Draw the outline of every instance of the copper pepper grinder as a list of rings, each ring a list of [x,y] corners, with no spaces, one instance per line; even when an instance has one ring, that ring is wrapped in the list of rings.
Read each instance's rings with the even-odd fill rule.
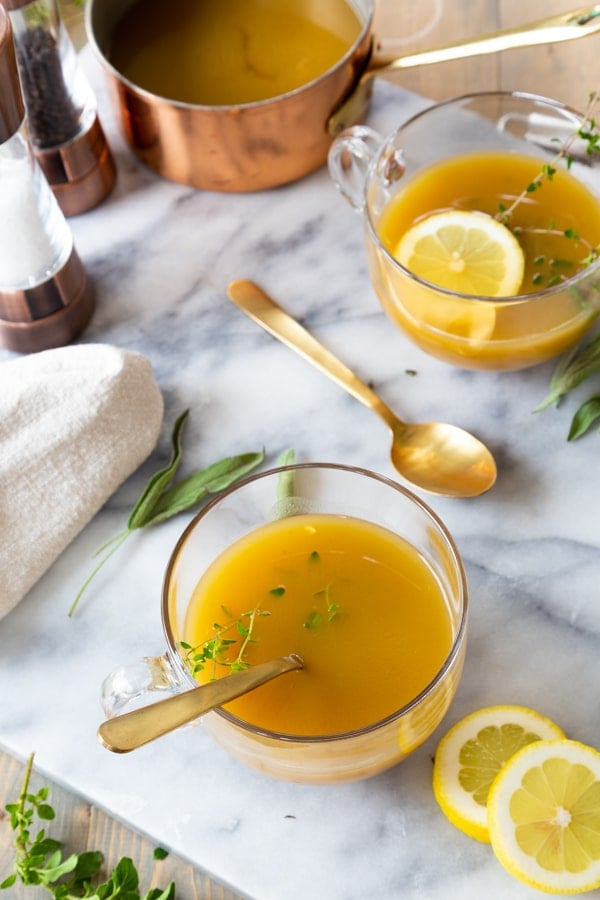
[[[65,215],[70,216],[85,212],[100,203],[110,191],[115,181],[115,165],[96,111],[96,101],[90,85],[80,67],[76,51],[60,15],[56,0],[0,0],[8,11],[11,23],[23,96],[27,112],[30,140],[39,163]]]
[[[27,353],[67,344],[85,328],[93,312],[94,296],[86,271],[75,249],[71,231],[27,139],[25,108],[22,97],[9,16],[0,4],[0,346]]]

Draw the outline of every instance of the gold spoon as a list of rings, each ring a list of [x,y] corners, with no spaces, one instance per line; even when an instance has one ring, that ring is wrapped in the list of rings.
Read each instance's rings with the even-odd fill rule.
[[[412,484],[431,493],[462,498],[480,495],[492,487],[497,475],[495,462],[489,450],[475,437],[459,427],[439,422],[415,424],[402,422],[383,401],[349,369],[287,313],[255,283],[245,280],[237,280],[228,285],[228,297],[242,310],[269,332],[301,355],[375,413],[387,424],[392,433],[391,460],[398,473]]]
[[[300,656],[295,653],[248,668],[153,704],[107,720],[98,728],[98,736],[102,744],[109,750],[119,753],[129,752],[201,716],[207,712],[285,673],[303,668],[304,664]]]

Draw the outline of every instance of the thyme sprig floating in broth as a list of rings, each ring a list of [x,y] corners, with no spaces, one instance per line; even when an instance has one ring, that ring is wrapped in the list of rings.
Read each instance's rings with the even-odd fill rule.
[[[182,437],[189,410],[185,410],[176,421],[171,435],[172,453],[168,464],[151,476],[130,514],[126,528],[96,550],[96,555],[103,554],[78,591],[69,611],[69,616],[73,615],[84,592],[98,571],[125,541],[133,531],[160,523],[180,513],[194,508],[209,495],[217,493],[230,485],[264,461],[264,450],[224,458],[176,482],[173,480],[181,464],[183,456]]]
[[[586,267],[599,257],[599,247],[591,243],[575,227],[557,228],[554,216],[548,221],[547,226],[543,228],[530,225],[513,227],[512,220],[514,212],[546,183],[552,181],[557,173],[560,162],[564,161],[568,170],[573,164],[572,148],[578,139],[583,142],[585,155],[591,157],[600,153],[600,134],[597,129],[595,113],[599,100],[599,94],[594,91],[589,94],[581,125],[576,129],[561,143],[555,157],[549,162],[543,164],[535,177],[531,179],[516,198],[507,206],[500,202],[495,218],[511,230],[518,239],[524,234],[549,236],[565,240],[585,247],[587,254],[575,264],[572,258],[541,254],[534,258],[535,273],[532,278],[532,284],[537,287],[550,287],[568,279],[577,271]]]

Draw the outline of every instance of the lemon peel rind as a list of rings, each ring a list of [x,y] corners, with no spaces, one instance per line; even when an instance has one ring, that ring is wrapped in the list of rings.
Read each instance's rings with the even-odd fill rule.
[[[435,755],[433,775],[433,791],[436,801],[449,822],[470,837],[483,843],[490,843],[486,807],[476,802],[470,794],[459,783],[458,776],[461,766],[459,754],[466,741],[473,740],[484,727],[515,724],[540,734],[540,739],[561,739],[565,737],[561,728],[552,720],[530,708],[519,705],[497,705],[477,710],[469,714],[456,723],[439,742]]]
[[[538,741],[519,750],[505,766],[494,781],[488,796],[488,824],[492,848],[496,857],[508,873],[522,883],[546,893],[558,895],[577,894],[591,891],[600,887],[600,857],[596,859],[581,873],[552,872],[540,866],[520,848],[514,836],[515,828],[510,813],[510,799],[518,789],[525,773],[558,756],[564,759],[568,754],[570,763],[583,765],[591,768],[600,783],[600,752],[594,748],[574,740],[564,739]]]

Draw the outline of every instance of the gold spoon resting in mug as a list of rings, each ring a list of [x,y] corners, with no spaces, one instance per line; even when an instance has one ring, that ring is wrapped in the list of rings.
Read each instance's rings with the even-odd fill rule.
[[[256,665],[152,704],[115,717],[102,723],[98,730],[98,736],[102,744],[109,750],[119,753],[129,752],[203,715],[209,711],[252,690],[277,676],[305,667],[300,655],[293,653],[287,656]]]
[[[241,309],[270,333],[297,352],[375,413],[387,424],[392,433],[391,461],[398,473],[410,483],[428,492],[458,498],[474,497],[484,493],[495,483],[497,472],[493,456],[483,443],[466,431],[456,426],[438,422],[414,424],[402,422],[381,399],[347,367],[311,335],[256,284],[246,280],[237,280],[228,285],[228,297]]]

